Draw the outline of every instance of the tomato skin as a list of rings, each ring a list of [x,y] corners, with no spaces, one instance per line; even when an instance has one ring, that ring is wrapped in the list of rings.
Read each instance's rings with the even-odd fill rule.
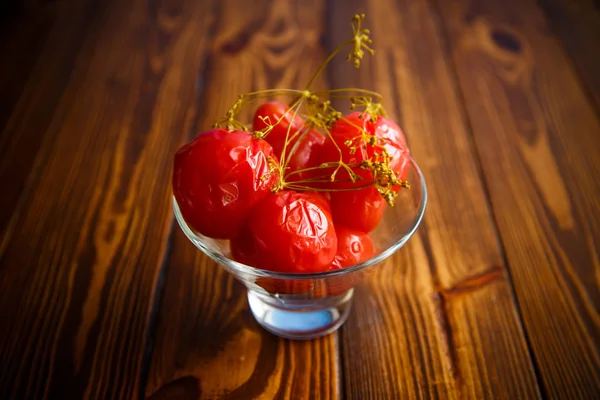
[[[326,211],[331,215],[332,211],[331,206],[330,195],[329,197],[328,192],[309,192],[311,196],[311,201],[312,201],[324,210]]]
[[[391,159],[390,166],[394,171],[400,164],[400,159],[408,149],[406,139],[400,127],[391,119],[386,117],[378,116],[375,122],[371,122],[371,116],[365,113],[361,116],[361,112],[353,112],[339,119],[332,128],[332,135],[335,140],[338,135],[353,137],[360,135],[360,131],[357,127],[362,128],[367,134],[375,136],[383,141],[382,145],[388,153]],[[368,144],[366,150],[367,158],[381,152],[380,147]]]
[[[390,164],[390,168],[395,171],[399,179],[405,179],[408,172],[408,168],[410,161],[410,152],[407,145],[406,139],[400,127],[392,120],[388,118],[379,116],[373,127],[374,135],[384,140],[385,142],[384,146],[391,158]],[[372,124],[369,120],[366,124]]]
[[[311,130],[302,136],[299,140],[298,146],[292,155],[290,159],[284,174],[287,182],[298,182],[309,187],[314,187],[315,185],[309,182],[299,182],[318,177],[324,173],[319,169],[303,171],[289,175],[291,172],[298,171],[311,167],[315,167],[320,165],[319,159],[321,150],[326,141],[326,137],[318,132]]]
[[[237,235],[230,240],[230,247],[231,257],[238,262],[254,268],[257,264],[258,257],[257,255],[255,243],[252,237],[252,234],[247,224],[244,224]]]
[[[241,230],[239,235],[230,240],[230,249],[232,258],[236,261],[249,266],[257,267],[260,261],[256,248],[256,243],[247,224]],[[297,294],[310,292],[314,290],[314,280],[295,280],[281,279],[266,277],[258,277],[255,283],[270,293],[287,294]]]
[[[254,206],[268,195],[278,179],[277,172],[269,173],[268,157],[274,157],[271,146],[263,140],[257,140],[248,132],[214,129],[201,134],[183,147],[175,154],[173,178],[173,192],[183,217],[191,228],[201,234],[209,237],[227,239],[235,237]]]
[[[288,128],[290,131],[289,138],[304,128],[305,122],[299,114],[293,119],[293,112],[285,113],[290,109],[287,105],[273,101],[262,104],[258,107],[255,113],[253,121],[253,130],[257,131],[265,128],[269,125],[263,121],[260,117],[269,117],[271,124],[274,124],[285,115],[281,121],[273,127],[272,131],[264,139],[272,145],[274,153],[280,158],[280,161],[283,165],[287,160],[289,155],[293,151],[286,168],[284,175],[288,175],[292,172],[319,165],[319,160],[320,149],[324,144],[326,140],[325,136],[317,131],[313,130],[300,134],[287,144],[285,160],[281,158],[282,153],[285,145]],[[291,182],[296,182],[313,178],[319,175],[319,170],[305,171],[290,175],[286,181]]]
[[[234,239],[231,245],[241,247],[235,243],[239,240],[251,241],[243,247],[252,249],[252,256],[246,259],[253,259],[256,267],[273,271],[292,273],[313,273],[327,270],[334,258],[337,250],[337,239],[331,215],[325,206],[324,198],[309,192],[297,192],[284,190],[267,196],[251,213],[248,222],[249,235],[241,239]]]
[[[375,246],[369,234],[352,229],[338,224],[336,227],[336,234],[338,238],[338,249],[335,257],[330,269],[333,270],[349,267],[360,263],[373,257],[375,253]]]
[[[353,112],[341,118],[332,125],[331,134],[335,144],[329,139],[323,147],[319,159],[320,163],[335,161],[339,160],[339,153],[335,145],[339,147],[342,153],[342,161],[353,167],[353,172],[359,175],[362,179],[353,182],[341,182],[332,184],[332,187],[343,188],[362,186],[372,181],[372,174],[358,166],[362,161],[371,159],[382,151],[380,147],[369,144],[358,146],[353,154],[345,142],[349,140],[355,140],[353,144],[362,143],[355,139],[362,134],[361,130],[370,135],[375,136],[383,141],[382,145],[390,156],[390,167],[401,180],[405,178],[410,160],[410,153],[403,132],[393,120],[379,116],[375,123],[371,122],[370,116],[366,113],[361,117],[361,112]],[[350,177],[346,171],[341,170],[336,174],[336,179],[348,181]],[[330,174],[334,169],[327,169]]]
[[[274,153],[279,157],[284,149],[288,128],[290,131],[290,137],[304,126],[304,121],[298,114],[295,119],[293,111],[286,113],[289,109],[287,105],[275,101],[271,101],[263,104],[258,107],[253,118],[253,130],[256,131],[264,129],[269,125],[259,117],[268,117],[271,124],[274,124],[285,115],[281,121],[276,125],[272,129],[265,139],[273,148]],[[290,151],[292,144],[288,144],[286,151]]]
[[[325,187],[336,188],[349,188],[361,186],[369,184],[372,180],[372,175],[370,172],[360,168],[360,163],[369,158],[368,150],[361,146],[357,147],[354,153],[345,143],[346,141],[354,139],[361,134],[359,129],[353,125],[363,126],[362,121],[346,116],[347,121],[340,119],[333,126],[330,131],[331,139],[326,141],[322,147],[319,156],[319,165],[328,162],[335,162],[339,161],[341,152],[343,162],[352,167],[353,172],[361,177],[354,182],[351,182],[351,177],[345,169],[340,168],[335,176],[336,182],[327,183]],[[331,175],[335,170],[335,168],[324,168],[321,173]]]
[[[367,233],[375,229],[380,222],[387,206],[385,199],[379,193],[375,187],[356,190],[342,191],[335,191],[330,193],[332,211],[334,223],[343,225],[356,230]]]

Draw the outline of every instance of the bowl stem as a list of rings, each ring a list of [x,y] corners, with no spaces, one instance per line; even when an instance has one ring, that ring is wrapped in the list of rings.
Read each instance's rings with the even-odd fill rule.
[[[286,338],[299,340],[312,339],[323,336],[335,331],[346,321],[351,308],[353,293],[353,288],[340,295],[314,299],[307,299],[301,300],[287,299],[283,296],[272,296],[250,289],[248,293],[248,300],[250,308],[254,317],[261,326],[275,335]]]

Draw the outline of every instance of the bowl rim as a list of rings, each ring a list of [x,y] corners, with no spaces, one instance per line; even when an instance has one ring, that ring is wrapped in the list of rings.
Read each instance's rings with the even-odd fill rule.
[[[409,230],[396,242],[375,256],[358,264],[349,267],[333,270],[314,273],[293,273],[279,272],[261,269],[240,263],[222,254],[211,249],[202,243],[201,236],[191,230],[181,215],[178,204],[174,196],[172,198],[175,217],[180,227],[189,240],[198,248],[206,254],[212,259],[227,269],[233,269],[237,273],[251,275],[263,278],[273,278],[285,280],[300,280],[321,279],[339,276],[353,273],[369,267],[379,263],[386,259],[402,247],[413,235],[421,223],[424,215],[428,200],[428,195],[426,183],[422,172],[418,165],[412,157],[410,157],[410,163],[418,175],[422,193],[422,200],[420,206]]]

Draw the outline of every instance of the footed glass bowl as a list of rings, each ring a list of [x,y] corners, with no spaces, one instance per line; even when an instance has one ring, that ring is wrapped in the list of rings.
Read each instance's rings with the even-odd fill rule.
[[[412,159],[406,180],[412,185],[409,190],[404,189],[400,191],[393,207],[388,206],[381,222],[377,228],[370,233],[376,248],[376,255],[370,259],[361,263],[344,269],[312,274],[299,274],[281,273],[258,269],[234,261],[231,257],[228,240],[218,240],[203,236],[191,230],[182,217],[176,201],[173,197],[174,212],[179,225],[192,243],[232,274],[248,288],[248,299],[250,308],[257,322],[267,330],[279,336],[292,339],[311,339],[331,333],[341,326],[347,318],[350,310],[354,286],[364,277],[367,272],[397,251],[408,241],[421,222],[427,204],[427,194],[425,181],[420,170]]]

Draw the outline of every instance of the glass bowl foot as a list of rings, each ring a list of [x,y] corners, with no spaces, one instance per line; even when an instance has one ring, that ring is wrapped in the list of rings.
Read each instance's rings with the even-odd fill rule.
[[[341,295],[309,300],[296,299],[284,295],[270,296],[252,290],[248,290],[248,299],[250,308],[254,317],[260,325],[275,335],[285,338],[299,340],[312,339],[326,335],[338,329],[346,320],[350,311],[353,293],[353,288]]]

